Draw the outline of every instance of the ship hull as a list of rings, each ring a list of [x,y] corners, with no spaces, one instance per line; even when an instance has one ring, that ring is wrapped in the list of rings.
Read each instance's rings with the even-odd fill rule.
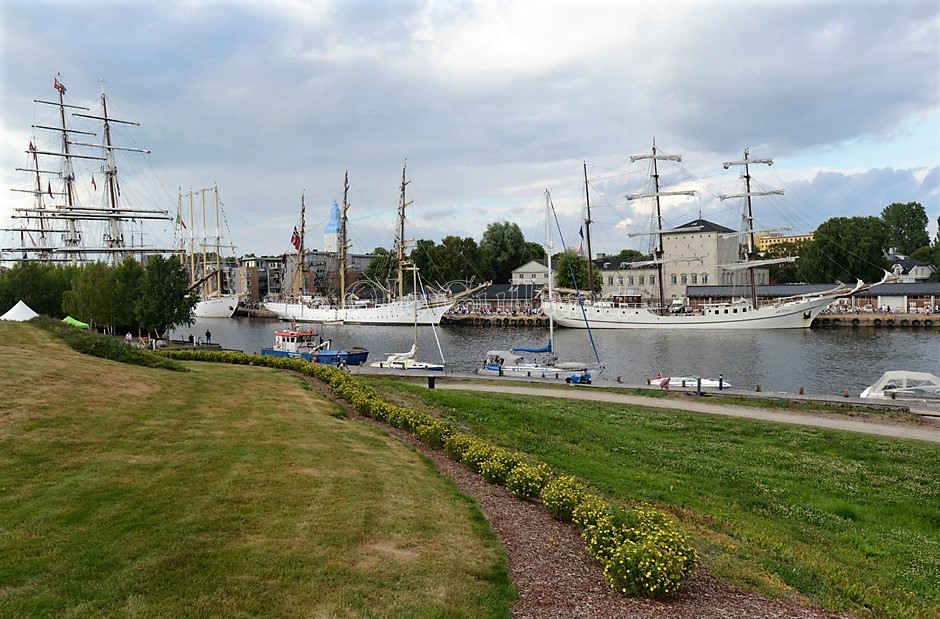
[[[372,307],[363,307],[341,308],[329,306],[312,307],[302,303],[265,302],[265,308],[275,313],[279,319],[302,322],[391,325],[438,325],[444,313],[454,306],[452,302],[433,304],[429,307],[421,303],[415,311],[414,302],[406,300]]]
[[[238,305],[238,295],[224,295],[220,297],[209,297],[201,299],[194,308],[193,315],[198,318],[232,318]]]

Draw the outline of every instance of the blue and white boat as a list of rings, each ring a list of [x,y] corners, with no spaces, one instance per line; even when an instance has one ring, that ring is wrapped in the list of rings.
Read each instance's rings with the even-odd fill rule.
[[[348,349],[333,349],[331,340],[323,340],[317,331],[308,327],[292,327],[288,329],[275,331],[275,342],[273,348],[261,348],[261,355],[288,357],[299,357],[311,362],[338,365],[344,363],[348,365],[361,365],[366,361],[369,354],[367,350],[361,347],[355,347]]]

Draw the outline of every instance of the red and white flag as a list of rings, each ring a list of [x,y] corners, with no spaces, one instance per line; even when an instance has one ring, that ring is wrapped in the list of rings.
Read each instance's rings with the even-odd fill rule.
[[[297,251],[301,251],[301,238],[296,226],[295,225],[291,238],[291,243]]]

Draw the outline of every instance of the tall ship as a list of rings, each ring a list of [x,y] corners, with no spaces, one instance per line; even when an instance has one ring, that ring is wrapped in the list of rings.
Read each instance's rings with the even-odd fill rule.
[[[660,199],[665,196],[692,195],[690,191],[661,190],[658,162],[663,161],[681,161],[681,155],[659,154],[654,141],[651,153],[630,157],[631,162],[649,159],[652,192],[626,196],[628,200],[653,199],[656,229],[652,233],[656,241],[651,259],[641,265],[655,267],[649,283],[658,287],[658,303],[648,304],[607,299],[596,300],[577,291],[563,298],[557,296],[542,299],[542,311],[553,319],[556,325],[574,328],[615,329],[808,329],[815,317],[835,300],[871,287],[859,280],[853,288],[840,284],[823,292],[787,297],[759,303],[757,298],[755,269],[777,263],[795,261],[796,257],[760,260],[756,250],[752,197],[781,194],[782,190],[752,191],[750,170],[752,165],[773,163],[773,159],[752,159],[746,149],[742,160],[725,162],[724,168],[743,167],[744,192],[719,196],[721,200],[740,198],[746,199],[745,230],[730,234],[737,239],[742,233],[746,239],[742,259],[719,265],[722,271],[730,274],[744,272],[750,295],[732,299],[727,302],[711,303],[695,311],[678,311],[666,300],[664,279],[666,275],[664,267],[671,259],[666,253],[663,242],[664,231]],[[667,232],[701,232],[703,219]],[[679,256],[678,260],[696,260]]]
[[[394,252],[397,263],[396,289],[380,288],[381,296],[371,299],[362,299],[349,294],[346,287],[347,254],[350,244],[347,237],[348,188],[348,172],[345,176],[343,202],[338,230],[337,259],[339,267],[339,292],[333,297],[321,297],[307,293],[303,288],[306,281],[303,271],[304,259],[304,206],[302,198],[300,231],[295,228],[292,241],[296,250],[299,279],[301,289],[294,299],[265,301],[264,306],[283,320],[323,323],[394,325],[438,325],[443,315],[461,298],[474,292],[480,288],[469,289],[459,294],[436,293],[416,288],[406,294],[404,287],[404,271],[407,267],[405,232],[406,208],[410,203],[406,200],[407,164],[403,167]]]
[[[33,135],[26,150],[25,165],[16,169],[30,179],[25,187],[12,190],[30,195],[27,206],[14,206],[11,227],[4,229],[4,238],[13,238],[12,244],[0,248],[4,259],[17,261],[32,260],[55,263],[78,264],[89,262],[118,263],[130,255],[143,263],[148,255],[171,253],[175,249],[162,246],[152,238],[155,227],[164,231],[173,225],[169,210],[141,208],[127,204],[135,192],[126,186],[122,196],[122,178],[118,174],[117,158],[150,154],[149,150],[121,145],[115,141],[115,130],[139,126],[136,122],[115,118],[109,113],[108,99],[102,86],[99,110],[77,104],[66,98],[67,89],[58,76],[54,79],[52,100],[36,99],[38,122],[32,125]]]
[[[222,209],[218,185],[199,190],[202,218],[202,225],[198,227],[194,206],[195,191],[188,192],[190,226],[186,225],[183,215],[183,194],[179,195],[176,221],[180,232],[179,252],[181,263],[189,268],[191,283],[191,293],[200,296],[192,312],[196,318],[231,318],[238,306],[239,296],[233,292],[233,269],[228,259],[222,258],[223,250],[229,250],[234,260],[235,246],[225,242],[225,237],[222,233]],[[207,214],[206,195],[209,191],[213,194],[215,215],[214,234],[210,234],[210,224]]]

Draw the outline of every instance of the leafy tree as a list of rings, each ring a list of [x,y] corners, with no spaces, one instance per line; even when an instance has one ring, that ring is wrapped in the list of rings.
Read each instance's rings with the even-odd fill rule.
[[[140,326],[148,331],[164,334],[172,327],[180,325],[190,325],[194,322],[192,314],[199,297],[189,294],[189,276],[176,254],[167,258],[157,255],[148,259],[141,282],[140,293],[137,304],[137,314]]]
[[[116,304],[114,310],[111,324],[117,327],[128,327],[139,324],[136,308],[145,271],[144,267],[132,257],[128,257],[114,268],[114,281]]]
[[[774,264],[769,266],[769,273],[770,283],[774,284],[793,283],[799,283],[804,280],[800,272],[800,265],[799,260],[793,262]],[[764,252],[763,257],[769,259],[800,256],[808,243],[804,240],[780,243],[772,245]]]
[[[65,311],[70,315],[80,320],[99,326],[106,325],[110,326],[114,324],[114,311],[117,304],[115,285],[115,269],[102,262],[95,262],[84,265],[75,279],[72,288],[65,293],[63,304]],[[132,303],[133,299],[121,300]]]
[[[624,262],[628,262],[651,259],[649,258],[651,257],[639,251],[634,249],[622,249],[618,255],[613,258]]]
[[[488,225],[481,240],[480,247],[488,253],[496,282],[511,282],[512,271],[531,260],[531,254],[530,249],[518,224],[505,221],[501,223],[496,222]]]
[[[382,247],[377,247],[372,251],[373,257],[368,266],[362,275],[362,279],[368,280],[384,286],[393,278],[397,280],[397,257],[387,249]]]
[[[887,226],[889,237],[888,243],[890,247],[896,248],[899,253],[910,256],[916,250],[930,245],[930,240],[927,228],[928,218],[924,208],[919,202],[911,202],[907,203],[893,203],[883,209],[881,217]]]
[[[419,268],[423,279],[427,282],[441,284],[456,280],[469,280],[482,281],[492,277],[492,269],[489,258],[471,237],[446,236],[440,245],[436,245],[433,241],[419,240],[411,254],[411,258]]]
[[[814,240],[807,244],[800,261],[800,271],[809,283],[829,283],[837,280],[852,284],[857,277],[867,281],[879,281],[888,265],[883,255],[890,238],[887,226],[881,218],[870,217],[832,218],[820,225],[814,235]]]
[[[535,242],[527,242],[530,254],[530,260],[541,259],[547,259],[547,254],[545,248],[540,244]]]
[[[553,258],[553,265],[556,269],[556,275],[555,282],[558,287],[565,288],[577,288],[583,292],[588,292],[588,262],[586,257],[578,255],[576,250],[569,248],[564,252],[557,255]],[[603,277],[594,277],[594,291],[597,295],[603,290]],[[572,271],[574,276],[572,280]]]
[[[62,303],[65,292],[71,288],[73,280],[78,272],[78,268],[73,266],[61,266],[33,261],[23,261],[16,264],[9,270],[0,272],[0,306],[4,312],[21,300],[39,314],[60,318],[65,316]]]

